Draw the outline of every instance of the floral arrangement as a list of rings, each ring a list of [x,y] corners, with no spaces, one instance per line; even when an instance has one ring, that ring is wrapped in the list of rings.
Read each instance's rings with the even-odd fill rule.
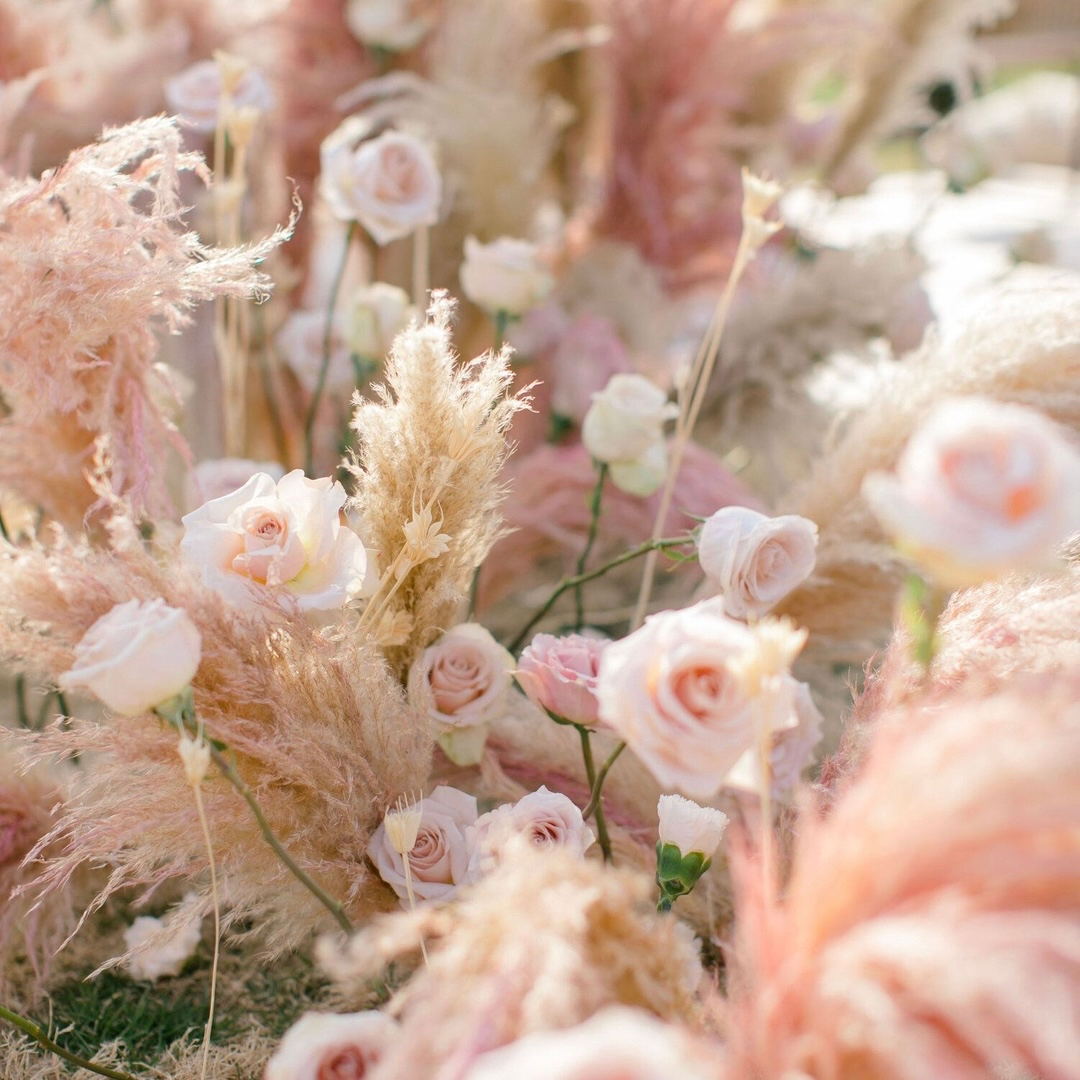
[[[919,156],[903,190],[909,203],[940,178],[932,209],[968,222],[995,176],[1024,189],[1026,166],[1076,181],[1059,100],[1067,75],[1045,72],[978,97],[988,30],[1013,13],[1010,3],[819,0],[213,0],[0,0],[0,698],[0,1074],[7,1080],[77,1077],[270,1080],[621,1080],[1078,1076],[1080,994],[1080,278],[1068,262],[1068,222],[1017,237],[1002,273],[962,312],[940,288],[963,258],[931,229],[880,230],[890,147]]]

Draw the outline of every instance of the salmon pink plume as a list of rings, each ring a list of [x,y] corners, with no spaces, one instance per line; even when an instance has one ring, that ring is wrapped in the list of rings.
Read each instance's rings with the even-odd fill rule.
[[[162,475],[168,449],[188,450],[158,400],[157,332],[179,330],[196,304],[222,295],[249,296],[264,292],[269,280],[254,268],[287,234],[282,230],[256,247],[219,250],[204,247],[196,234],[181,231],[178,188],[182,171],[203,172],[200,157],[181,152],[181,135],[172,120],[156,118],[107,131],[95,145],[75,151],[66,164],[36,180],[0,180],[0,226],[5,238],[0,255],[0,293],[4,298],[0,351],[6,358],[0,388],[10,412],[0,433],[0,484],[20,494],[71,529],[79,527],[95,496],[84,476],[102,439],[107,446],[112,491],[125,497],[138,515],[162,516],[172,511]],[[48,459],[49,469],[26,469],[26,462]]]
[[[1080,801],[1080,678],[1075,673],[1017,678],[1008,688],[987,694],[984,687],[912,698],[878,723],[863,769],[823,818],[807,807],[796,824],[793,866],[781,900],[762,895],[760,869],[745,849],[733,857],[738,931],[727,1028],[733,1053],[731,1077],[907,1080],[938,1075],[962,1080],[1017,1074],[1064,1080],[1075,1076],[1080,1050],[1080,882]]]

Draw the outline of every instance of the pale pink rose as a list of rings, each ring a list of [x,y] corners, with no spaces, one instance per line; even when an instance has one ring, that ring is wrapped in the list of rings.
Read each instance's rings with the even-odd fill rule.
[[[681,610],[663,612],[648,618],[640,629],[607,647],[601,661],[597,692],[600,719],[621,735],[631,749],[662,785],[678,789],[695,798],[711,798],[720,790],[726,775],[755,740],[755,720],[751,706],[729,664],[754,648],[755,637],[745,625],[727,616],[718,597]],[[774,726],[789,727],[796,721],[785,714]],[[785,678],[785,689],[793,689],[794,680]]]
[[[610,1005],[576,1027],[564,1030],[536,1032],[506,1046],[482,1055],[464,1075],[463,1080],[583,1080],[714,1080],[720,1073],[709,1066],[705,1051],[693,1045],[682,1030],[659,1021],[651,1012],[619,1005]]]
[[[582,424],[595,395],[601,392],[614,375],[633,371],[628,352],[613,323],[607,319],[587,314],[576,319],[564,332],[552,359],[554,389],[551,401],[552,411]]]
[[[382,1012],[372,1010],[351,1014],[307,1013],[288,1029],[277,1049],[266,1065],[264,1080],[361,1080],[372,1071],[389,1048],[398,1032],[398,1023]]]
[[[606,463],[635,461],[663,439],[664,423],[677,415],[677,407],[668,402],[666,392],[644,377],[636,374],[614,374],[601,392],[595,395],[583,421],[581,440],[594,459]]]
[[[268,474],[276,481],[285,475],[285,468],[276,462],[258,462],[248,459],[236,458],[208,459],[197,464],[189,475],[185,489],[186,505],[189,510],[195,510],[204,503],[232,493],[243,486],[251,477],[260,472]]]
[[[596,684],[601,654],[609,643],[607,639],[575,634],[558,637],[546,634],[537,634],[521,654],[515,676],[522,689],[534,704],[572,723],[594,727],[597,722]]]
[[[185,611],[171,607],[161,599],[142,602],[133,600],[115,606],[89,628],[75,648],[73,668],[59,677],[58,683],[63,690],[87,689],[113,711],[126,716],[139,715],[170,699],[188,686],[196,673],[201,659],[201,635]]]
[[[281,589],[301,612],[341,609],[349,600],[362,596],[369,583],[367,554],[359,537],[339,520],[347,496],[341,485],[328,478],[310,480],[296,469],[277,482],[261,472],[232,494],[209,502],[182,519],[186,531],[180,545],[186,559],[200,570],[207,585],[241,608],[254,609],[268,597],[270,588]]]
[[[419,803],[421,818],[414,845],[409,853],[410,869],[414,895],[421,902],[447,901],[465,880],[469,859],[465,833],[477,820],[476,798],[449,786],[439,786]],[[368,849],[368,855],[382,879],[394,889],[404,905],[409,900],[403,859],[392,843],[385,827],[382,823],[372,836]]]
[[[278,351],[308,393],[313,393],[317,385],[322,365],[327,322],[327,310],[296,310],[290,314],[276,335],[275,341]],[[330,327],[330,358],[324,386],[325,391],[332,395],[351,394],[357,381],[349,349],[344,338],[342,317],[335,314]]]
[[[512,655],[496,641],[485,628],[475,623],[465,623],[454,627],[423,652],[410,669],[408,687],[409,697],[424,709],[438,728],[464,728],[483,725],[499,717],[505,709],[511,674],[515,666]]]
[[[555,280],[541,261],[539,247],[527,241],[502,236],[484,245],[474,236],[467,236],[464,245],[464,260],[458,273],[463,292],[473,303],[490,312],[504,312],[511,316],[520,316],[535,306],[550,292]]]
[[[396,131],[387,131],[373,139],[366,139],[356,146],[358,126],[348,121],[322,143],[320,190],[331,211],[343,221],[358,221],[380,246],[409,235],[419,227],[437,222],[442,192],[441,178],[431,151],[418,138]]]
[[[697,852],[711,859],[719,845],[729,822],[727,815],[715,808],[701,806],[692,801],[677,795],[661,795],[658,801],[659,839],[662,844],[673,844],[684,856]]]
[[[823,718],[812,698],[809,687],[800,681],[794,688],[794,712],[797,723],[792,727],[772,733],[769,763],[771,782],[770,789],[772,797],[782,801],[788,798],[800,780],[803,772],[813,762],[814,752],[822,736]],[[754,746],[745,752],[729,773],[724,782],[724,788],[756,795],[761,793],[761,755],[758,747]]]
[[[737,618],[760,617],[770,610],[808,577],[816,562],[817,527],[813,522],[797,515],[770,517],[746,507],[728,506],[716,511],[703,523],[697,542],[699,562],[710,582],[722,595],[725,613]]]
[[[214,131],[217,126],[222,88],[221,66],[214,60],[204,60],[196,63],[165,82],[165,98],[170,109],[186,121],[195,131],[205,134]],[[267,113],[273,106],[273,95],[265,78],[255,67],[249,67],[241,76],[231,99],[231,105],[235,108],[251,107]]]
[[[565,795],[553,792],[542,786],[539,790],[526,794],[517,803],[500,806],[481,816],[466,834],[470,855],[467,876],[469,881],[475,881],[494,870],[504,859],[518,851],[534,848],[560,847],[583,856],[595,839],[593,832],[586,824],[578,807]]]
[[[895,537],[898,544],[945,587],[963,587],[1012,570],[1040,568],[1049,564],[1056,548],[1080,528],[1080,453],[1063,430],[1041,414],[1025,407],[974,397],[946,401],[936,407],[909,441],[897,463],[895,475],[872,473],[864,481],[863,494],[887,531]]]

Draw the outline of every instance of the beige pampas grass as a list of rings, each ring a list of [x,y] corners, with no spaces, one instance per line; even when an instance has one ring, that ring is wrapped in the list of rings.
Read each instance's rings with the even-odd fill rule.
[[[607,1004],[620,1003],[644,1008],[668,1020],[700,1021],[695,993],[702,971],[692,939],[676,919],[657,917],[650,879],[552,850],[542,853],[524,852],[466,893],[454,907],[385,917],[353,939],[342,956],[322,950],[331,974],[348,985],[373,976],[398,954],[415,951],[418,934],[429,935],[430,967],[417,973],[389,1007],[402,1021],[401,1033],[372,1076],[374,1080],[414,1080],[418,1077],[458,1076],[477,1055],[531,1032],[574,1026]]]
[[[728,1029],[733,1055],[730,1077],[907,1080],[932,1076],[976,1080],[1010,1070],[1054,1080],[1073,1078],[1080,1055],[1080,852],[1080,684],[1074,674],[1021,678],[989,697],[976,685],[959,694],[937,692],[899,707],[877,727],[869,755],[858,777],[823,819],[808,809],[797,824],[794,864],[782,901],[762,897],[757,867],[740,858],[736,899],[739,931]]]
[[[172,121],[161,117],[106,131],[95,145],[75,151],[66,164],[36,180],[0,180],[0,352],[7,358],[0,374],[0,390],[9,413],[0,432],[0,482],[72,529],[78,529],[95,496],[83,476],[103,439],[110,455],[112,490],[128,499],[138,515],[163,516],[171,511],[162,476],[168,448],[188,453],[169,417],[171,388],[154,367],[158,331],[175,332],[187,323],[190,308],[213,297],[260,295],[269,281],[253,269],[288,233],[281,231],[255,247],[215,251],[204,246],[196,233],[178,230],[182,212],[178,191],[182,171],[203,172],[200,156],[182,152],[180,131]],[[48,460],[49,468],[27,468],[27,463]]]
[[[242,615],[206,589],[188,568],[147,552],[131,521],[119,516],[113,522],[114,548],[104,551],[60,541],[54,547],[10,550],[0,563],[0,650],[21,667],[54,678],[70,666],[73,646],[92,623],[119,601],[157,597],[186,610],[202,634],[203,658],[193,683],[196,708],[210,735],[226,742],[240,774],[253,790],[274,831],[303,869],[358,919],[382,903],[383,892],[364,860],[368,838],[397,794],[422,787],[429,769],[430,741],[422,724],[408,710],[399,684],[367,637],[336,639],[281,611],[269,625],[260,615]],[[36,851],[49,857],[36,882],[47,893],[63,887],[83,863],[108,864],[110,875],[94,906],[125,885],[151,891],[171,878],[194,878],[207,910],[206,856],[194,800],[176,749],[176,732],[153,716],[72,721],[68,731],[57,725],[32,739],[37,755],[65,756],[74,751],[93,758],[93,768],[81,773],[76,793]],[[229,925],[248,917],[268,952],[296,946],[327,921],[326,911],[291,877],[262,838],[250,810],[234,789],[212,768],[202,787]]]
[[[376,634],[388,626],[396,630],[393,638],[382,635],[387,654],[398,671],[404,673],[415,654],[457,621],[474,572],[500,534],[502,518],[497,511],[504,495],[499,474],[508,452],[506,433],[515,412],[528,404],[522,393],[511,395],[510,349],[488,353],[460,366],[451,344],[452,301],[437,293],[424,325],[407,329],[396,339],[385,369],[386,382],[377,401],[358,401],[352,425],[360,442],[354,469],[358,487],[355,499],[368,545],[377,551],[383,582],[368,604],[363,621]],[[415,534],[425,522],[447,538],[429,547],[442,553],[416,563],[417,547],[409,542],[409,524]]]
[[[908,566],[885,540],[879,524],[860,494],[863,477],[872,470],[890,470],[911,434],[931,408],[944,397],[973,393],[1038,409],[1073,431],[1080,431],[1080,278],[1066,273],[1044,271],[1015,275],[1011,282],[991,294],[965,327],[946,337],[930,337],[921,349],[881,379],[865,408],[851,419],[844,434],[820,457],[807,480],[782,501],[781,511],[799,513],[818,523],[820,538],[814,575],[777,608],[811,631],[811,651],[861,665],[889,634],[894,612],[894,600]]]

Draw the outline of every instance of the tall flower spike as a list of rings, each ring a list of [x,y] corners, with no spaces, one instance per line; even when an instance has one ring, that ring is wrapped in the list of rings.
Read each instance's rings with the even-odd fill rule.
[[[415,846],[423,815],[421,799],[410,802],[399,795],[395,809],[387,812],[384,818],[384,826],[392,847],[401,855],[405,874],[406,888],[411,911],[416,909],[416,902],[409,854]],[[423,937],[421,936],[420,945],[425,964],[430,966]]]

